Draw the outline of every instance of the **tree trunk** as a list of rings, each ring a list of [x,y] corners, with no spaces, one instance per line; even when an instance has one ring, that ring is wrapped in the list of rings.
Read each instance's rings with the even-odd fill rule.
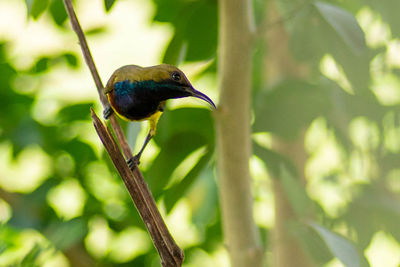
[[[313,265],[309,258],[304,254],[300,244],[289,230],[288,224],[297,219],[283,187],[278,178],[272,179],[274,192],[275,206],[275,225],[272,242],[272,267],[309,267]],[[272,85],[284,79],[291,78],[300,78],[308,76],[308,70],[307,66],[294,61],[291,56],[289,48],[289,38],[282,21],[273,1],[269,1],[268,10],[268,18],[267,25],[272,25],[267,31],[266,37],[269,53],[267,54],[265,64],[266,68],[267,84]],[[305,185],[304,169],[307,157],[304,145],[304,131],[296,140],[290,141],[281,139],[277,136],[273,136],[273,141],[272,146],[275,151],[290,159],[296,167],[299,174],[299,178]],[[282,23],[275,23],[280,20]]]
[[[250,0],[219,0],[219,16],[220,20],[219,31],[219,64],[218,68],[220,95],[220,102],[216,117],[218,153],[218,178],[224,237],[233,267],[263,266],[263,253],[259,233],[254,221],[252,209],[253,200],[251,190],[251,182],[249,170],[249,161],[251,150],[250,122],[252,54],[252,9]]]
[[[304,254],[301,246],[294,236],[289,227],[290,222],[296,221],[296,217],[285,191],[280,180],[276,178],[272,180],[275,200],[275,226],[273,234],[272,245],[272,266],[277,267],[290,267],[294,266],[299,267],[309,267],[313,265],[308,256]],[[306,153],[304,147],[304,133],[298,139],[291,142],[275,137],[273,139],[273,149],[277,152],[285,156],[292,161],[296,167],[299,174],[299,179],[305,184],[304,168],[306,160]]]

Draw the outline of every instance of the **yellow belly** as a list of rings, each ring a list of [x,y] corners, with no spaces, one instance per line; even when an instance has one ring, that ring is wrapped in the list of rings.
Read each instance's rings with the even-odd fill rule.
[[[163,112],[160,111],[158,111],[152,115],[148,118],[146,119],[149,121],[150,127],[150,133],[153,137],[155,135],[158,121]]]

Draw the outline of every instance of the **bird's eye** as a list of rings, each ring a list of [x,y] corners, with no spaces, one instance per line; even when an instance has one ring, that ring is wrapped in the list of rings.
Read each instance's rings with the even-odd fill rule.
[[[176,72],[172,72],[174,73],[171,73],[171,78],[176,81],[180,81],[181,77],[180,73]]]

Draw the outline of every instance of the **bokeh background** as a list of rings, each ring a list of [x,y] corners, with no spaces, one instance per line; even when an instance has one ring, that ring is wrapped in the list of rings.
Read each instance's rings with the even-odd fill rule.
[[[284,266],[273,264],[277,246],[297,250],[311,266],[399,266],[400,262],[400,40],[400,2],[396,0],[301,1],[254,0],[256,32],[253,60],[252,110],[253,152],[250,162],[254,203],[254,217],[265,249],[266,265]],[[98,114],[102,112],[91,76],[82,59],[79,45],[60,0],[0,0],[0,266],[160,266],[158,256],[121,180],[104,151],[90,120],[89,107],[94,107]],[[120,66],[128,64],[147,66],[163,62],[179,65],[195,86],[218,103],[217,73],[218,3],[214,0],[84,0],[75,0],[75,6],[103,82]],[[144,153],[141,167],[175,240],[185,251],[185,266],[230,266],[228,254],[223,242],[215,166],[215,144],[213,116],[204,104],[194,99],[171,100],[161,120],[158,133]],[[147,130],[146,124],[122,122],[132,147],[140,146]],[[290,241],[273,238],[279,230],[290,234]]]

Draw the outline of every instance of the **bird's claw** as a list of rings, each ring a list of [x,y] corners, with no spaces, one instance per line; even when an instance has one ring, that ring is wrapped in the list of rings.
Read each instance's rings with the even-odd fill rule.
[[[128,167],[133,171],[133,169],[139,165],[140,163],[140,157],[141,156],[138,155],[134,156],[127,160]]]
[[[113,111],[112,109],[108,104],[108,106],[104,108],[103,113],[104,119],[107,119],[105,120],[110,119],[108,118],[112,115]]]

